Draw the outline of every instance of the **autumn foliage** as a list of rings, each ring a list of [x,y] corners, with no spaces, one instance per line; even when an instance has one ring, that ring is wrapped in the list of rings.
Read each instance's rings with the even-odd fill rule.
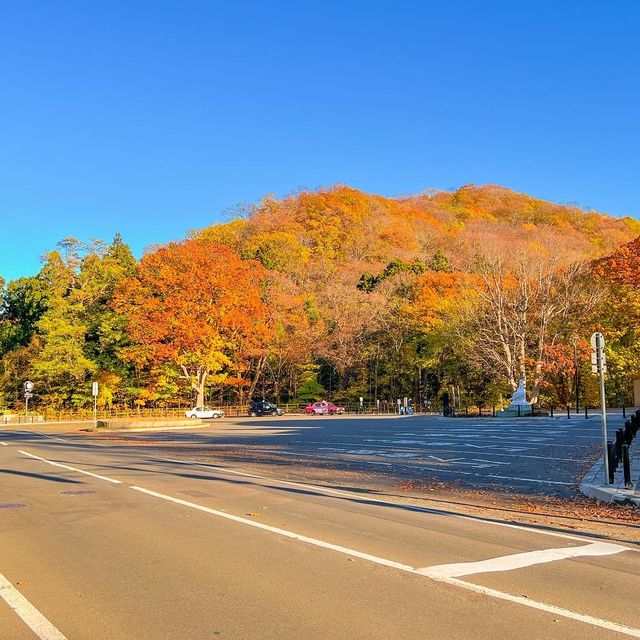
[[[588,351],[582,348],[592,331],[600,328],[608,338],[610,388],[617,398],[628,394],[630,380],[640,368],[640,304],[635,293],[640,282],[640,223],[633,218],[614,218],[575,206],[551,203],[490,184],[389,198],[342,185],[278,198],[269,196],[253,206],[240,208],[235,219],[191,232],[188,239],[151,249],[137,262],[119,237],[110,245],[66,239],[46,257],[39,275],[4,284],[0,309],[0,405],[19,406],[21,384],[27,376],[37,384],[34,406],[81,407],[90,402],[90,380],[101,381],[100,405],[154,406],[188,402],[243,403],[256,396],[282,402],[325,397],[345,402],[361,396],[372,402],[407,396],[424,404],[438,404],[446,393],[460,403],[499,403],[524,376],[536,401],[563,404],[572,396],[576,363],[582,376],[585,401],[590,393]]]
[[[264,351],[270,334],[265,304],[262,298],[262,284],[266,275],[261,265],[252,261],[243,261],[226,246],[192,238],[182,243],[173,243],[143,257],[135,276],[121,283],[113,298],[113,309],[125,316],[132,344],[122,351],[123,356],[143,366],[173,362],[180,366],[185,378],[191,382],[198,393],[199,404],[203,403],[204,387],[210,375],[217,374],[216,381],[221,382],[231,374],[235,374],[236,384],[242,388],[251,384],[244,376],[252,358],[260,358]]]

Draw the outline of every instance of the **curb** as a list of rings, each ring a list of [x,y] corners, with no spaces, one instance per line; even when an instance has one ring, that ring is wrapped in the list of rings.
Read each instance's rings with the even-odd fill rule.
[[[587,497],[599,500],[609,504],[617,503],[632,504],[640,508],[640,482],[634,482],[634,488],[629,489],[618,486],[622,483],[615,483],[611,485],[603,485],[600,480],[604,475],[604,465],[603,461],[600,457],[596,462],[583,477],[579,484],[579,491]]]

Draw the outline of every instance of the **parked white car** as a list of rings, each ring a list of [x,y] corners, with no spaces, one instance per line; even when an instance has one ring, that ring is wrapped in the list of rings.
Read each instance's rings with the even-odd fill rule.
[[[215,418],[222,418],[226,414],[221,410],[215,409],[211,409],[207,407],[195,407],[185,412],[185,417],[190,418],[208,419]]]

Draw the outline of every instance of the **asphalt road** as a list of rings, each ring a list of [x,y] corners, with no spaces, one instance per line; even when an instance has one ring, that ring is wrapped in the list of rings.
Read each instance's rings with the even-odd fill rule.
[[[113,446],[62,436],[50,437],[0,432],[0,639],[39,638],[48,640],[239,639],[366,639],[386,638],[599,639],[640,637],[637,591],[640,563],[637,547],[550,531],[538,530],[371,499],[365,495],[169,460],[135,447]]]
[[[601,449],[601,426],[599,414],[584,420],[583,414],[553,418],[543,417],[514,419],[486,418],[446,418],[438,416],[370,417],[337,417],[321,416],[274,418],[250,418],[216,422],[208,429],[194,431],[144,432],[121,436],[149,446],[169,443],[189,448],[202,458],[209,454],[219,463],[237,465],[263,463],[275,468],[322,466],[326,469],[374,471],[380,475],[402,480],[444,481],[475,489],[495,489],[528,495],[546,495],[565,497],[576,494],[576,484],[588,466],[594,462]],[[609,414],[610,434],[623,425],[622,414]]]

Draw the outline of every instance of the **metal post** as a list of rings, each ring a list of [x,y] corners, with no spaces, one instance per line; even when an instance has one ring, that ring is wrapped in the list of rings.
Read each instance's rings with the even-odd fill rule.
[[[606,466],[608,470],[607,475],[607,480],[608,484],[613,484],[615,480],[615,465],[614,461],[615,451],[615,445],[611,442],[607,442],[607,449],[604,458],[607,463]]]
[[[630,459],[629,454],[629,446],[624,444],[622,448],[623,466],[623,472],[625,488],[629,489],[633,487],[631,480]]]
[[[574,378],[575,400],[575,409],[576,415],[579,411],[579,386],[578,369],[577,346],[577,337],[573,337],[574,355]]]
[[[588,408],[586,404],[585,407],[585,419],[588,419],[589,417],[588,412]]]
[[[98,388],[99,386],[97,381],[92,382],[92,394],[94,401],[94,428],[98,429],[97,428],[97,404]]]
[[[32,396],[32,391],[34,387],[33,383],[29,379],[23,385],[24,389],[25,405],[25,425],[28,421],[28,406],[29,400]]]
[[[602,435],[605,478],[608,483],[609,480],[609,463],[607,453],[607,424],[604,373],[602,367],[602,353],[603,347],[601,334],[597,331],[596,336],[596,350],[597,366],[599,374],[601,411]]]

